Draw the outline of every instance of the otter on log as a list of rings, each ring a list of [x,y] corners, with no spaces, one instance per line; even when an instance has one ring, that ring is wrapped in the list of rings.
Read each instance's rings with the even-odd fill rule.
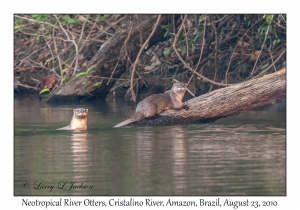
[[[177,83],[174,83],[171,89],[167,91],[163,94],[154,94],[145,98],[145,99],[138,103],[136,110],[136,112],[133,117],[122,122],[114,126],[114,128],[121,127],[137,121],[139,121],[145,118],[148,118],[160,113],[165,110],[172,109],[174,109],[179,110],[184,108],[184,109],[188,110],[189,108],[188,106],[182,103],[182,99],[186,91],[186,86],[184,83],[180,82],[175,82]]]
[[[73,116],[69,125],[65,127],[56,130],[86,130],[87,128],[87,117],[88,109],[80,108],[75,108],[77,109],[73,109]]]

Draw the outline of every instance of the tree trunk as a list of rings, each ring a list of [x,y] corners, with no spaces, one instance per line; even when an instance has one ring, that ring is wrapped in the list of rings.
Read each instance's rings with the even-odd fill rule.
[[[69,100],[86,100],[97,99],[104,100],[115,82],[115,79],[120,77],[130,66],[133,61],[132,58],[135,58],[141,46],[148,37],[151,32],[152,32],[154,24],[157,20],[158,15],[135,15],[132,21],[128,21],[129,25],[127,31],[116,32],[108,41],[104,43],[82,72],[84,72],[92,66],[96,65],[90,73],[86,75],[71,79],[67,84],[56,87],[44,100],[44,102],[50,101]],[[159,26],[149,42],[149,46],[163,38],[163,31]],[[159,24],[166,24],[169,15],[162,15],[161,19]],[[112,80],[108,79],[112,77]]]
[[[274,73],[269,74],[257,79],[252,80],[228,87],[216,90],[190,100],[185,103],[189,106],[189,110],[182,110],[178,111],[174,110],[167,110],[156,116],[151,118],[141,120],[141,121],[130,124],[132,126],[172,125],[181,124],[198,123],[211,122],[224,117],[236,115],[243,112],[270,104],[274,103],[278,100],[286,98],[286,67]]]

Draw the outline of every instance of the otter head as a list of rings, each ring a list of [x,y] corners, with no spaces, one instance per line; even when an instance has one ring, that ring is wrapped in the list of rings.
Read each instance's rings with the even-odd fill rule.
[[[186,90],[186,84],[181,82],[177,82],[175,83],[174,83],[171,90],[177,93],[178,94],[184,94]]]
[[[73,109],[73,111],[76,117],[79,118],[86,118],[87,117],[88,109],[80,108],[75,108],[77,109]]]

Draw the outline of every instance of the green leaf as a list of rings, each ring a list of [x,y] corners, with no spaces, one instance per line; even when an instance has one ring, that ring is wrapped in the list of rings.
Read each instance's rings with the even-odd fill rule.
[[[167,47],[166,49],[165,47],[163,54],[164,52],[164,56],[168,56],[169,55],[171,51],[171,47]]]
[[[56,23],[56,19],[52,19],[50,22],[52,23],[50,24],[55,24]]]
[[[275,44],[280,43],[280,39],[276,39],[273,41],[273,45],[277,45]]]
[[[258,32],[260,35],[264,33],[263,32],[267,30],[267,23],[265,22],[258,28]]]
[[[285,14],[283,15],[278,16],[282,19],[280,20],[286,21],[286,15]]]
[[[166,32],[164,34],[164,38],[167,36],[169,31],[167,29]]]
[[[61,74],[62,74],[69,69],[67,68],[65,68],[61,70]]]
[[[260,68],[262,70],[268,67],[269,66],[269,62],[268,62]]]
[[[80,76],[86,75],[88,73],[84,72],[81,72],[77,74],[76,73],[75,78],[76,78]]]
[[[71,50],[68,55],[69,58],[73,56],[75,52],[74,50]]]
[[[96,87],[102,84],[100,83],[102,82],[97,82],[95,83],[94,84],[95,88]]]
[[[266,16],[266,20],[267,24],[269,24],[272,17],[272,15],[271,14],[267,14]]]
[[[45,29],[49,29],[50,27],[50,25],[45,25]]]
[[[95,65],[90,66],[86,71],[86,75],[87,74],[93,69],[97,66]]]
[[[19,28],[18,24],[17,26],[14,27],[14,30],[20,29]]]
[[[276,36],[277,39],[277,32],[275,28],[271,25],[270,26],[270,32]]]
[[[39,94],[41,94],[45,92],[49,92],[50,91],[49,88],[46,87],[40,91]]]
[[[73,24],[77,22],[73,19],[70,19],[66,21],[71,24]]]
[[[78,46],[79,50],[83,45],[83,43],[79,43]]]
[[[16,26],[22,23],[23,23],[24,19],[18,18],[16,18],[14,24]]]
[[[82,85],[84,85],[88,82],[87,81],[86,79],[83,83],[82,81]]]
[[[183,33],[184,32],[181,32],[178,38],[178,41],[181,41],[185,39],[185,37]]]
[[[49,15],[38,14],[34,14],[33,16],[32,14],[32,18],[33,18],[40,21],[42,20],[46,20]]]
[[[210,45],[215,45],[216,43],[216,41],[214,41],[210,43],[212,44]]]
[[[61,18],[62,20],[67,21],[71,19],[69,15],[65,15],[65,16]]]
[[[163,29],[168,29],[169,26],[167,25],[162,25],[161,23],[160,27]]]
[[[87,89],[90,89],[94,87],[94,84],[90,85],[89,85]]]
[[[70,76],[66,76],[62,78],[62,81],[65,82],[66,82],[66,81],[69,77]]]
[[[191,44],[191,43],[195,43],[195,42],[199,36],[200,35],[202,35],[202,32],[198,32],[195,37],[194,36],[191,40],[190,39],[188,43]]]

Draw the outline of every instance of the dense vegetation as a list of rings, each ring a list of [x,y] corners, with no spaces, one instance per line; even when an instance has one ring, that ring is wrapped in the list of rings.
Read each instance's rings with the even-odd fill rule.
[[[280,69],[286,65],[286,15],[282,14],[236,15],[165,15],[167,21],[160,21],[161,15],[157,15],[157,24],[151,26],[152,33],[145,37],[131,34],[134,27],[139,27],[142,31],[144,26],[140,20],[142,15],[78,15],[50,15],[36,14],[19,15],[15,14],[14,19],[14,63],[15,91],[23,93],[33,92],[40,93],[48,93],[56,86],[62,86],[80,77],[85,78],[81,85],[90,91],[115,81],[114,86],[111,90],[126,94],[127,98],[135,100],[137,92],[161,92],[169,88],[174,80],[190,83],[188,87],[195,96],[220,88],[262,76]],[[100,70],[97,62],[99,51],[108,41],[121,33],[126,33],[127,39],[121,44],[125,52],[118,57],[109,58],[115,61],[115,67],[110,69],[108,75],[95,78],[95,72]],[[120,75],[115,76],[115,70],[122,65],[126,66],[126,71]],[[158,41],[151,42],[152,36],[159,36]],[[138,51],[133,51],[131,45],[138,46]],[[117,87],[131,87],[126,89]]]

